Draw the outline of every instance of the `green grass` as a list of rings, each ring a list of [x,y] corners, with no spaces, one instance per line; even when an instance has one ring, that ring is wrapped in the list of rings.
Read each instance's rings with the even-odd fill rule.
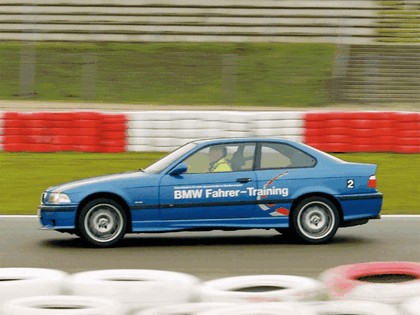
[[[159,153],[129,153],[111,154],[77,153],[9,153],[1,152],[0,157],[1,172],[0,181],[0,214],[35,214],[42,191],[49,186],[81,178],[105,174],[140,169],[150,164],[163,155]],[[420,214],[420,154],[407,155],[401,154],[377,154],[367,153],[365,154],[335,154],[341,158],[348,161],[375,163],[379,165],[377,176],[379,190],[384,193],[384,199],[383,214]]]
[[[159,158],[163,154],[153,153],[128,153],[112,154],[78,153],[9,153],[1,152],[0,157],[1,172],[0,183],[0,214],[35,214],[40,198],[41,194],[47,187],[66,182],[78,179],[111,173],[123,172],[143,168]]]
[[[420,214],[420,154],[404,154],[382,153],[378,154],[370,153],[354,153],[350,154],[334,154],[338,157],[346,161],[378,164],[377,177],[377,182],[378,190],[384,194],[383,214]]]
[[[218,44],[205,43],[133,44],[101,43],[93,44],[71,43],[36,43],[30,46],[12,42],[2,42],[0,46],[0,99],[15,100],[29,97],[21,94],[19,76],[21,63],[27,62],[30,58],[23,58],[25,50],[29,55],[35,51],[36,59],[33,93],[30,99],[50,101],[55,100],[71,102],[88,101],[111,103],[206,105],[275,106],[324,106],[332,102],[329,91],[335,54],[335,44],[276,43]]]
[[[419,32],[419,24],[418,19],[420,12],[419,6],[413,3],[412,5],[404,3],[404,1],[399,1],[387,0],[385,1],[379,1],[383,8],[378,12],[381,18],[378,22],[378,35],[382,37],[378,41],[392,43],[420,43]]]

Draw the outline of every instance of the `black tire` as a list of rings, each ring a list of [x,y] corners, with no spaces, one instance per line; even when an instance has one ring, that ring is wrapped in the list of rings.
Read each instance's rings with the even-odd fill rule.
[[[326,243],[332,239],[336,233],[339,226],[339,215],[336,207],[329,199],[322,197],[310,197],[300,202],[292,212],[290,225],[294,234],[301,240],[307,243],[316,244]]]
[[[127,217],[125,212],[121,206],[113,200],[109,199],[96,199],[86,204],[82,209],[78,218],[78,228],[81,238],[88,242],[88,243],[97,247],[109,247],[120,241],[125,235],[127,228]]]

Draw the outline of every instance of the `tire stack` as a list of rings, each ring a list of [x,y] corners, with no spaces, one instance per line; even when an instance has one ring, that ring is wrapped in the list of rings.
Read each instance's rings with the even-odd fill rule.
[[[2,150],[10,152],[53,152],[64,151],[87,152],[125,152],[126,139],[126,116],[123,114],[112,114],[97,112],[81,111],[79,112],[6,112],[0,117],[2,124],[0,128],[2,134]]]
[[[26,112],[0,111],[0,151],[13,152],[50,152],[65,151],[88,152],[142,152],[155,151],[168,152],[192,140],[205,138],[238,137],[280,137],[308,144],[326,152],[375,152],[420,153],[420,112],[389,111],[252,111],[159,110],[159,111],[115,112],[110,113],[89,111],[49,112]]]
[[[70,294],[74,295],[89,296],[98,296],[110,300],[114,299],[124,306],[124,314],[129,314],[136,310],[165,305],[184,303],[192,301],[199,283],[199,279],[191,275],[177,272],[155,270],[133,269],[117,269],[115,270],[100,270],[83,272],[71,275],[68,279],[67,286]]]
[[[416,112],[370,112],[366,111],[360,112],[333,112],[309,112],[305,115],[304,122],[304,142],[309,145],[327,152],[385,152],[408,153],[420,153],[420,114]]]
[[[34,268],[0,268],[0,315],[181,315],[190,314],[207,315],[228,314],[257,315],[286,314],[300,315],[309,314],[315,315],[328,314],[392,315],[397,314],[407,315],[420,314],[420,263],[408,262],[374,262],[340,266],[328,269],[321,273],[318,279],[288,275],[256,275],[229,277],[203,281],[192,275],[178,272],[140,269],[122,269],[90,271],[77,273],[71,275],[58,270]]]
[[[399,311],[397,314],[408,314],[406,315],[420,314],[420,308],[416,307],[420,305],[420,263],[410,262],[371,262],[339,266],[327,270],[320,275],[321,281],[325,284],[329,300],[336,301],[334,305],[340,305],[340,302],[345,301],[349,304],[349,308],[347,312],[351,312],[352,308],[350,301],[357,301],[354,305],[359,304],[370,311],[366,314],[387,314],[378,305],[390,305],[394,307]]]

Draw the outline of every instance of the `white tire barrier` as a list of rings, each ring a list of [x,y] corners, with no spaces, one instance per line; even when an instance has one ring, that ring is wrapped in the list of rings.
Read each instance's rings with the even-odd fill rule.
[[[311,304],[311,309],[315,311],[316,314],[323,315],[325,314],[332,315],[350,314],[355,315],[398,315],[400,314],[397,309],[392,306],[385,304],[376,302],[366,301],[346,300],[341,301],[332,301],[320,302],[315,304]]]
[[[251,276],[242,276],[217,279],[202,283],[199,289],[199,294],[201,301],[224,302],[232,302],[236,303],[245,302],[274,302],[318,300],[324,296],[324,288],[321,282],[314,279],[304,277],[283,275],[253,275]]]
[[[131,315],[184,315],[188,314],[190,315],[197,314],[209,310],[214,310],[234,305],[233,303],[201,302],[194,303],[189,303],[177,304],[153,308],[142,310]]]
[[[304,112],[282,111],[261,112],[245,111],[159,111],[127,112],[128,121],[127,138],[127,151],[134,151],[156,151],[170,151],[183,144],[192,140],[206,138],[239,137],[283,137],[292,140],[303,141]]]
[[[62,271],[52,269],[36,268],[0,268],[0,306],[7,301],[10,300],[23,297],[28,297],[38,295],[53,295],[62,294],[68,274]]]
[[[420,296],[420,263],[408,262],[372,262],[370,263],[364,263],[340,266],[326,270],[320,276],[321,281],[325,283],[328,294],[331,299],[350,299],[374,301],[395,304],[399,303],[411,297]],[[383,281],[385,278],[387,283],[378,283],[378,281]]]
[[[403,302],[400,306],[400,310],[406,315],[419,315],[420,313],[420,294],[418,297],[409,299]]]
[[[4,306],[2,315],[122,315],[124,314],[122,306],[118,303],[112,300],[94,297],[72,296],[58,295],[60,296],[39,296],[16,299],[7,302]]]
[[[68,287],[71,293],[76,295],[91,296],[99,296],[117,300],[131,311],[157,306],[172,304],[187,303],[193,300],[199,282],[198,278],[188,274],[166,271],[138,269],[116,269],[114,270],[104,270],[90,271],[73,274],[68,281]]]
[[[298,303],[288,302],[272,302],[270,303],[251,303],[239,305],[213,310],[206,311],[196,314],[199,315],[252,315],[258,314],[261,315],[317,315],[311,308]]]
[[[127,145],[127,147],[126,147],[128,152],[166,152],[169,150],[165,147],[159,147],[161,148],[155,147],[156,146],[150,144],[144,145],[136,145],[130,144],[132,145]]]

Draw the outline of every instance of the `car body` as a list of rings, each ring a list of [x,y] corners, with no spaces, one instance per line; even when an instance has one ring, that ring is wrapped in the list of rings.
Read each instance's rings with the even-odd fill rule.
[[[103,247],[114,245],[127,233],[168,232],[183,231],[255,229],[273,229],[310,243],[323,243],[332,239],[338,228],[366,223],[370,219],[378,218],[382,204],[382,194],[376,190],[376,165],[346,162],[302,143],[284,139],[242,138],[228,138],[224,139],[200,140],[189,142],[143,170],[85,179],[49,188],[42,194],[42,201],[37,211],[43,228],[78,234],[92,245]],[[215,147],[223,147],[223,159],[229,163],[229,170],[210,172],[209,152]]]

